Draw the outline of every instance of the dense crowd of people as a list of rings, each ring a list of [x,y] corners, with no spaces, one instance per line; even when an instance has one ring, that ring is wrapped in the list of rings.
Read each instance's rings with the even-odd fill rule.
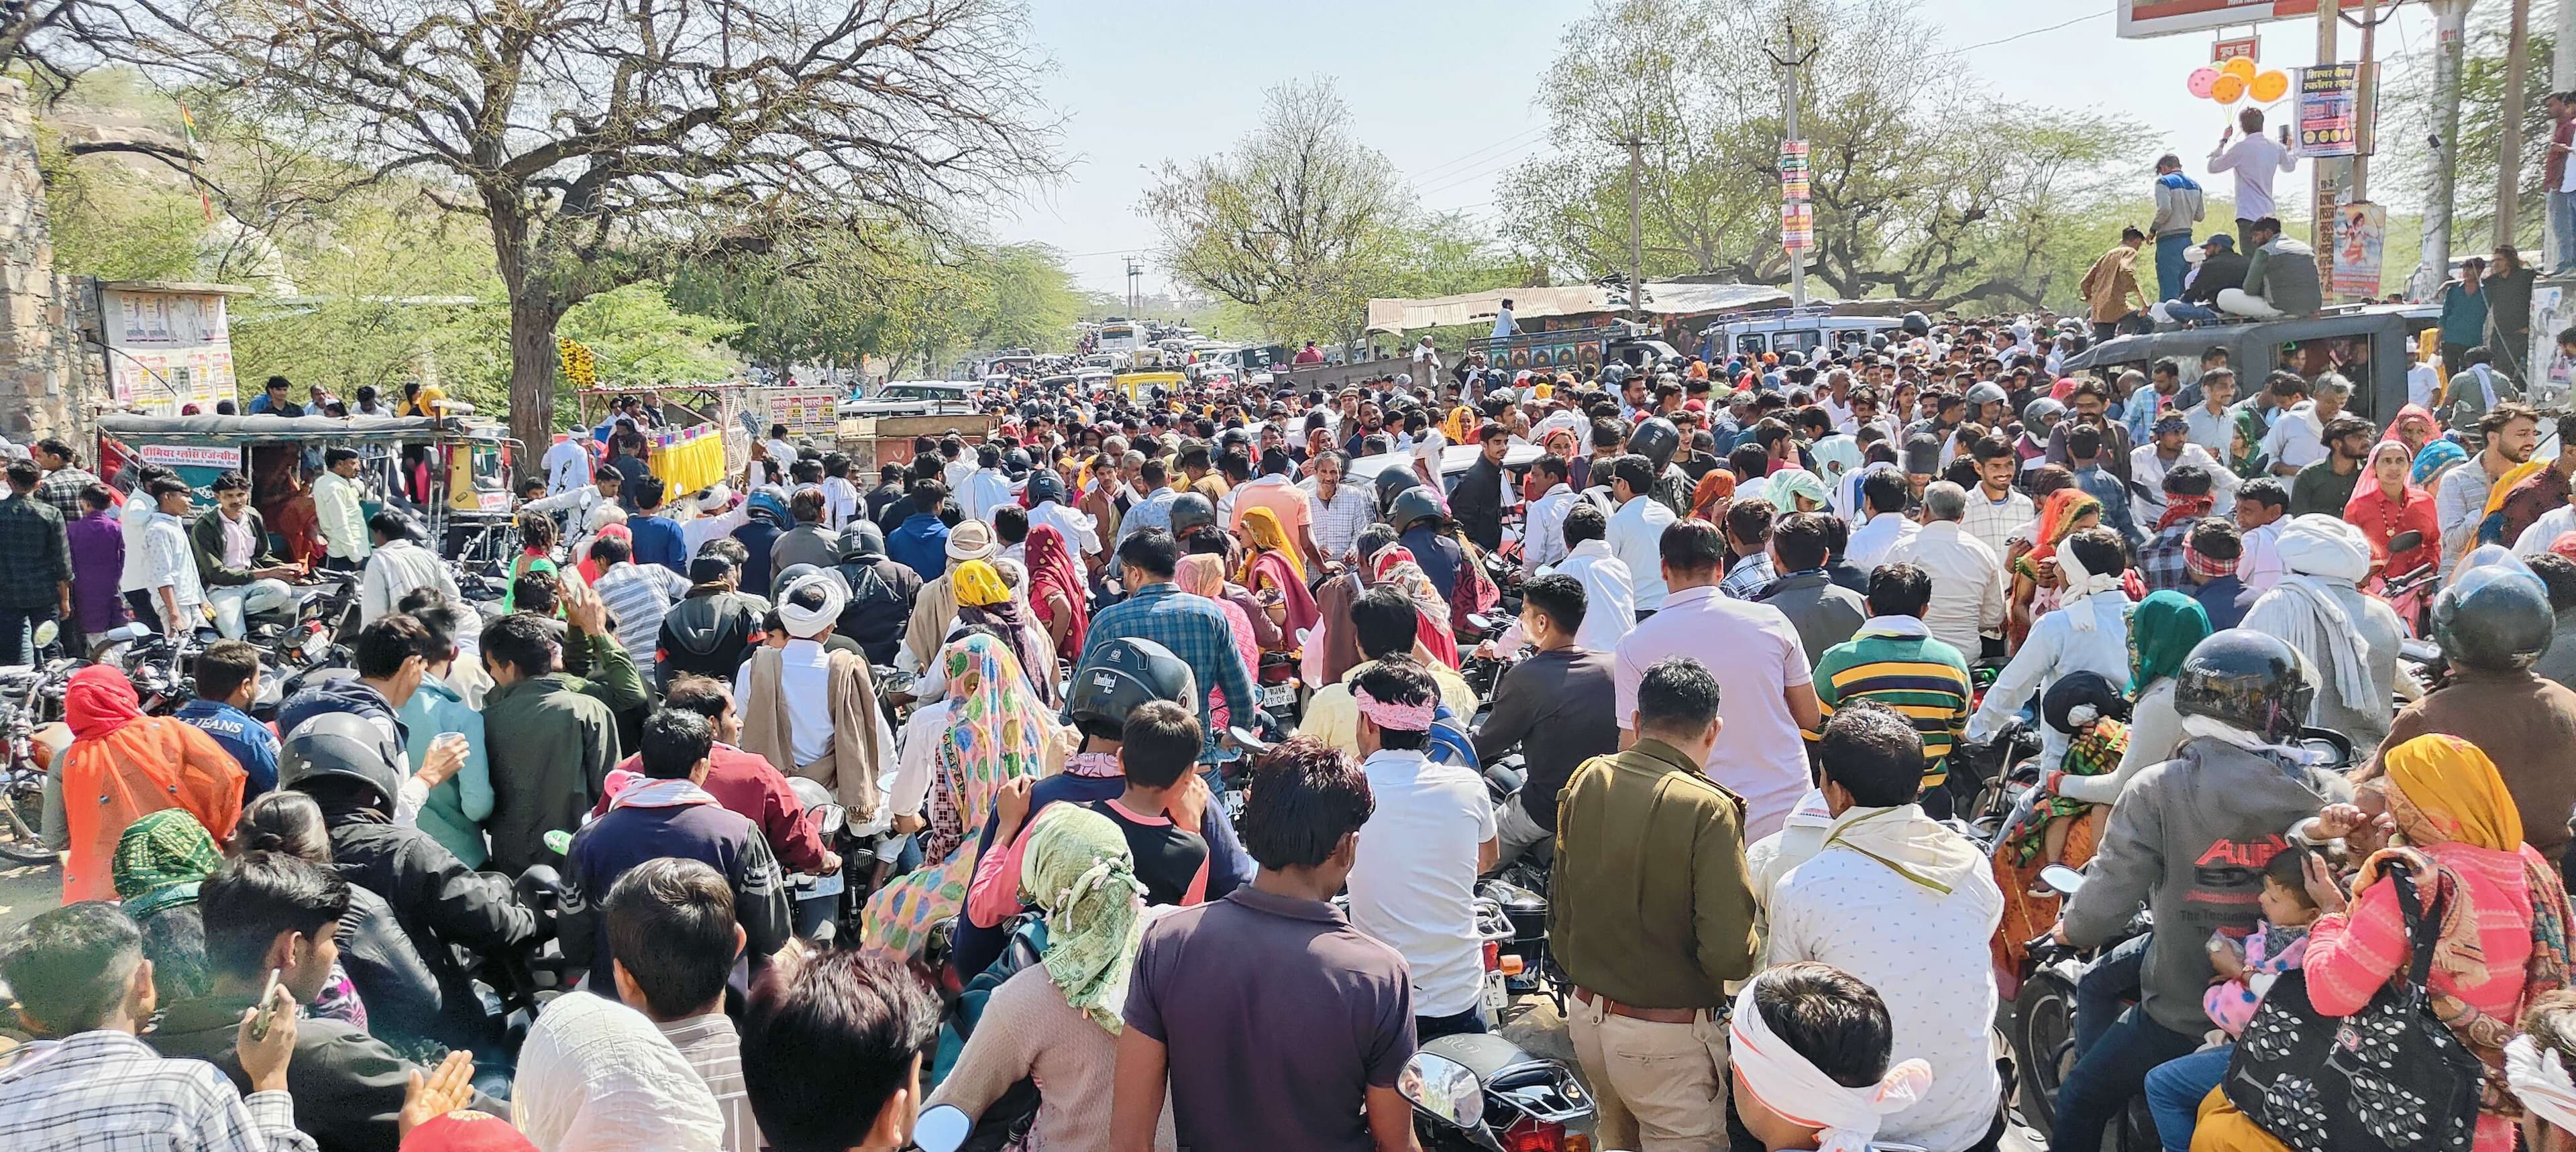
[[[2167,1149],[2306,1148],[2337,1123],[2264,1086],[2301,1023],[2378,1017],[2386,989],[2426,988],[2437,1032],[2471,1064],[2448,1124],[2479,1152],[2576,1146],[2576,1021],[2561,870],[2575,798],[2576,547],[2576,417],[2532,410],[2482,346],[2424,362],[2430,384],[2403,406],[2314,356],[2241,382],[2222,353],[2099,378],[2060,374],[2094,332],[2026,319],[1925,324],[1818,353],[1537,372],[1463,363],[1317,393],[996,394],[989,436],[926,437],[874,471],[773,429],[727,484],[676,494],[646,467],[641,403],[557,444],[522,491],[503,604],[477,606],[398,512],[370,513],[361,462],[333,449],[314,488],[327,558],[362,574],[347,672],[308,677],[266,723],[249,715],[270,668],[242,628],[290,575],[237,475],[200,512],[186,483],[146,467],[120,492],[53,441],[7,466],[0,623],[22,659],[40,618],[209,632],[183,708],[152,715],[113,663],[71,674],[42,832],[62,855],[63,902],[0,941],[24,1042],[0,1058],[0,1146],[19,1148],[894,1150],[925,1106],[954,1105],[1015,1146],[1054,1148],[1412,1148],[1402,1069],[1425,1041],[1491,1029],[1477,883],[1507,867],[1545,877],[1550,951],[1604,1149],[1997,1148],[2012,1114],[1991,1024],[2037,941],[2099,951],[2083,974],[2050,1147],[2085,1152],[2140,1097]],[[486,998],[545,939],[577,983],[513,1033]],[[2014,807],[1999,767],[2033,754],[2036,786]],[[1519,784],[1498,802],[1485,766],[1517,753]],[[2087,870],[2071,897],[2039,877],[2049,864]]]

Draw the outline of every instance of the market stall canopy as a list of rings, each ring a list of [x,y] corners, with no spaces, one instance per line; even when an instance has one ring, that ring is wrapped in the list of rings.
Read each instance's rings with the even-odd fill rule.
[[[295,417],[272,415],[205,415],[166,417],[110,413],[99,418],[99,431],[122,439],[181,437],[210,440],[267,441],[352,439],[416,439],[424,441],[445,437],[472,436],[497,439],[507,434],[499,424],[470,423],[454,417]]]
[[[1504,299],[1513,300],[1516,322],[1555,317],[1599,314],[1625,310],[1625,294],[1591,284],[1560,287],[1500,289],[1468,294],[1421,299],[1375,298],[1368,302],[1368,331],[1400,333],[1415,329],[1492,324]],[[1647,282],[1647,310],[1649,314],[1687,316],[1751,307],[1776,307],[1791,300],[1788,291],[1766,285]]]

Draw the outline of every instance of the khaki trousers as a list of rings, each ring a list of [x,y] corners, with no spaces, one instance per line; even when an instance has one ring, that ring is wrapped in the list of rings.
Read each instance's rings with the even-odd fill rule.
[[[1727,1041],[1724,1026],[1708,1011],[1693,1023],[1658,1023],[1604,1013],[1608,1000],[1596,997],[1590,1004],[1568,999],[1569,1037],[1595,1097],[1599,1115],[1594,1147],[1652,1152],[1707,1152],[1726,1148]]]

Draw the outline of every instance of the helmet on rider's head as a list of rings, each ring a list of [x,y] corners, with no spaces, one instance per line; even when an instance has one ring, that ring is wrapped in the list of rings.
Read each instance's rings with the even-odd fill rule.
[[[323,778],[343,778],[372,790],[382,808],[390,814],[400,793],[399,768],[405,751],[393,734],[373,721],[351,712],[328,712],[310,717],[287,735],[280,745],[278,787],[302,790],[307,782]]]
[[[1677,428],[1670,421],[1658,416],[1643,421],[1630,436],[1627,448],[1629,452],[1646,457],[1658,477],[1669,466],[1680,444],[1680,435]]]
[[[1198,695],[1189,665],[1159,642],[1122,636],[1097,645],[1073,678],[1067,694],[1068,716],[1076,725],[1095,730],[1117,730],[1138,705],[1157,700],[1194,706]]]
[[[1397,495],[1407,490],[1421,486],[1422,481],[1405,462],[1400,461],[1379,471],[1373,481],[1378,506],[1382,515],[1390,511]]]
[[[2285,743],[2297,734],[2315,698],[2315,689],[2302,672],[2298,655],[2286,642],[2270,635],[2233,627],[2213,633],[2193,648],[2176,674],[2175,709],[2182,717],[2203,716],[2254,734],[2269,743]]]
[[[865,558],[882,557],[886,551],[883,530],[873,522],[863,519],[854,519],[842,537],[839,555],[844,562]]]
[[[1216,511],[1214,505],[1203,493],[1183,492],[1173,500],[1169,512],[1170,530],[1176,538],[1184,536],[1190,531],[1216,523]]]
[[[1427,487],[1417,486],[1400,491],[1393,500],[1387,520],[1400,532],[1409,528],[1423,518],[1438,518],[1446,515],[1446,510],[1437,496]]]
[[[2517,559],[2465,568],[2436,598],[2431,611],[2433,636],[2447,662],[2452,666],[2504,672],[2527,667],[2549,646],[2555,621],[2545,585]]]
[[[1867,346],[1873,351],[1883,351],[1889,344],[1888,337],[1883,333],[1873,333],[1868,337]]]
[[[1064,483],[1051,469],[1039,469],[1031,474],[1026,487],[1031,505],[1061,501],[1065,498]]]
[[[1919,311],[1909,311],[1900,319],[1900,325],[1903,331],[1912,336],[1928,335],[1931,325],[1925,314]]]
[[[1032,457],[1025,448],[1014,447],[1003,455],[1003,469],[1008,476],[1014,479],[1024,478],[1033,467]]]
[[[746,515],[771,521],[776,527],[787,528],[794,523],[787,500],[772,488],[765,487],[753,492],[746,501]]]

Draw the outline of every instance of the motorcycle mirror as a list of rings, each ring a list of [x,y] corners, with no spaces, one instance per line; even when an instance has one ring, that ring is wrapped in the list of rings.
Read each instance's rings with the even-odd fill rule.
[[[940,1105],[921,1111],[916,1122],[913,1143],[921,1152],[954,1152],[963,1145],[973,1130],[973,1121],[960,1109],[953,1105]]]
[[[2408,530],[2393,537],[2388,544],[2388,550],[2391,554],[2407,552],[2420,547],[2425,540],[2420,530]]]
[[[38,623],[33,634],[34,647],[41,649],[52,645],[58,637],[60,630],[57,622],[49,619]]]
[[[820,834],[827,837],[837,834],[844,827],[846,809],[841,805],[836,803],[823,806],[819,819]]]
[[[1234,744],[1248,752],[1257,755],[1268,752],[1273,745],[1262,740],[1258,733],[1248,728],[1236,726],[1228,728],[1228,736]]]
[[[1484,1105],[1481,1085],[1474,1074],[1462,1064],[1434,1053],[1417,1051],[1408,1061],[1400,1073],[1397,1086],[1400,1094],[1417,1108],[1456,1127],[1472,1130],[1480,1125]]]
[[[2075,869],[2060,865],[2053,864],[2042,867],[2038,876],[2040,883],[2061,894],[2072,895],[2078,892],[2086,882],[2086,876]]]

